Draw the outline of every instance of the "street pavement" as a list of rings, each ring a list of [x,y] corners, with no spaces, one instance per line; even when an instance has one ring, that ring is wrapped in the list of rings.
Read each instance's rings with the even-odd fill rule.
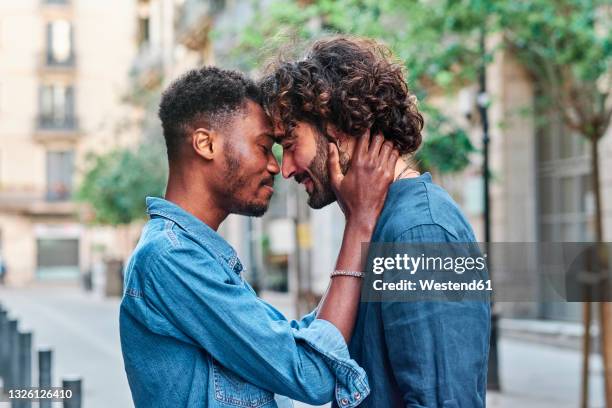
[[[77,375],[83,377],[84,397],[83,408],[128,408],[133,406],[123,368],[118,331],[119,299],[108,299],[72,288],[44,287],[36,287],[25,289],[14,289],[0,288],[0,301],[11,315],[19,318],[21,329],[31,329],[34,333],[33,342],[35,350],[44,345],[52,346],[54,353],[53,377],[55,386],[61,384],[61,377]],[[488,393],[487,402],[490,408],[574,408],[579,406],[580,374],[580,354],[578,350],[560,348],[546,344],[501,337],[499,344],[502,393]],[[601,357],[593,354],[591,364],[591,407],[604,407]],[[291,304],[279,297],[270,297],[270,301],[291,317]],[[309,405],[296,403],[296,408],[305,408]],[[0,408],[8,407],[8,403],[0,403]],[[34,369],[34,382],[37,373]]]

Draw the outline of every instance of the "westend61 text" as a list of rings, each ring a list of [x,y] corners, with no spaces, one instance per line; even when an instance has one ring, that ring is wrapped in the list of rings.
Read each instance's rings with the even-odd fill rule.
[[[432,279],[424,280],[418,280],[418,286],[417,282],[404,279],[396,282],[384,282],[381,280],[377,280],[373,281],[373,289],[377,291],[415,291],[419,290],[424,291],[492,291],[492,287],[491,280],[473,280],[470,282],[455,282],[451,281],[439,282]]]

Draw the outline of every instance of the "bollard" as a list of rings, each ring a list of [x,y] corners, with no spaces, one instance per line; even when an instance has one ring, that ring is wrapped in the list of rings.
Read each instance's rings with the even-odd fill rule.
[[[6,375],[7,377],[6,368],[6,360],[8,354],[6,350],[8,346],[8,340],[7,336],[8,330],[8,326],[7,311],[3,310],[0,310],[0,376],[3,380],[3,385],[6,389]]]
[[[49,389],[52,385],[52,350],[49,348],[40,348],[38,352],[38,363],[39,371],[38,384],[40,389]],[[47,399],[41,399],[39,403],[39,408],[51,408],[51,401]]]
[[[65,408],[81,408],[82,404],[82,378],[75,376],[71,377],[64,377],[62,381],[62,388],[65,390],[71,390],[72,394],[71,398],[64,399],[63,406]]]
[[[19,349],[18,361],[19,371],[19,375],[17,378],[17,389],[29,389],[32,385],[32,333],[30,332],[18,333]],[[31,408],[31,400],[24,399],[16,401],[18,403],[14,405],[18,408]]]
[[[15,318],[8,321],[7,340],[7,351],[6,366],[7,372],[5,390],[15,388],[16,383],[18,376],[18,363],[17,359],[18,353],[18,322]]]

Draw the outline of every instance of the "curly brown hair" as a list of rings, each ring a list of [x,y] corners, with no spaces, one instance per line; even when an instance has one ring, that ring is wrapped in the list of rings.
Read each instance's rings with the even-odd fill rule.
[[[411,153],[417,150],[422,140],[423,118],[417,107],[416,98],[411,95],[405,80],[403,65],[395,59],[389,48],[371,39],[343,36],[336,36],[317,41],[311,46],[304,59],[295,62],[281,61],[271,66],[271,72],[260,81],[263,97],[263,105],[266,112],[271,118],[282,121],[286,135],[290,135],[297,121],[305,121],[314,125],[325,135],[326,125],[331,124],[341,131],[352,136],[362,135],[369,128],[372,134],[381,132],[387,140],[392,141],[401,154]]]

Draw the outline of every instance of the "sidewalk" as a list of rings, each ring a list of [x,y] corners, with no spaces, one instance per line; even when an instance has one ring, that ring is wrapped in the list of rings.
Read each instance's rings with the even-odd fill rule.
[[[81,376],[83,380],[84,408],[120,408],[133,406],[126,377],[124,373],[118,330],[118,319],[119,303],[117,299],[108,300],[90,296],[77,289],[59,288],[8,289],[2,288],[0,292],[0,299],[11,315],[19,319],[20,329],[33,330],[34,367],[37,367],[36,349],[45,344],[53,348],[53,385],[60,386],[62,376]],[[37,380],[37,370],[33,368],[33,382]],[[8,404],[0,403],[1,408],[8,407]],[[60,402],[53,406],[61,407]]]
[[[54,350],[54,380],[57,385],[62,376],[77,374],[83,376],[84,396],[84,408],[115,408],[132,407],[131,397],[123,368],[118,333],[118,299],[105,299],[73,289],[50,288],[11,289],[1,288],[0,300],[10,311],[13,316],[19,317],[21,326],[34,329],[34,349],[43,344],[51,345]],[[578,406],[580,383],[580,351],[521,339],[504,337],[499,342],[501,378],[503,393],[488,393],[487,403],[489,408],[574,408]],[[593,355],[591,367],[591,407],[603,407],[603,385],[601,359]],[[286,297],[268,296],[269,300],[290,316],[294,315],[290,301]],[[296,408],[305,408],[309,405],[296,404]],[[0,408],[4,408],[9,405],[0,403]]]

